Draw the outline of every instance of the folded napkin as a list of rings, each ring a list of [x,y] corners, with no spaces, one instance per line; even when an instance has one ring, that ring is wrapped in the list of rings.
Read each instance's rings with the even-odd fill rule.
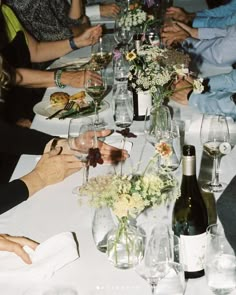
[[[4,251],[0,251],[0,279],[5,278],[9,281],[10,279],[25,280],[44,280],[49,278],[58,270],[69,263],[77,259],[79,256],[77,245],[75,241],[71,232],[66,232],[55,235],[44,242],[39,245],[35,250],[33,250],[27,246],[24,247],[25,251],[29,254],[32,261],[32,264],[29,265],[24,263],[16,254],[10,252]]]

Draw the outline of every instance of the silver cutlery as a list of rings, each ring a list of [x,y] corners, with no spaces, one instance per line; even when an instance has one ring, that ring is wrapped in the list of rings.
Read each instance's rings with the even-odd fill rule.
[[[71,101],[67,102],[65,106],[64,107],[64,108],[58,110],[54,113],[46,118],[47,119],[51,119],[58,115],[59,113],[65,110],[66,111],[67,111],[71,110],[75,103],[75,101]]]

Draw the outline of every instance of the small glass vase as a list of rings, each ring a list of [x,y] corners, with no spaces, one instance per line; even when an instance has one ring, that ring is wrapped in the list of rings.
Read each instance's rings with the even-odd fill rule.
[[[98,250],[105,253],[107,249],[107,240],[108,234],[115,226],[115,224],[110,208],[106,207],[100,207],[95,209],[92,224],[92,231],[93,239]]]
[[[124,217],[119,220],[118,225],[108,234],[107,245],[107,250],[108,260],[116,267],[120,269],[128,269],[133,267],[143,258],[144,248],[144,236],[142,232],[128,220],[129,219]]]

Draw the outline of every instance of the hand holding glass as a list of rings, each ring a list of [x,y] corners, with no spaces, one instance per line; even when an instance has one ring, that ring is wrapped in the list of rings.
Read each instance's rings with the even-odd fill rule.
[[[83,162],[85,163],[86,167],[86,175],[85,179],[87,182],[88,178],[88,171],[89,167],[88,162],[87,156],[88,158],[89,149],[95,147],[96,145],[96,135],[94,127],[93,120],[90,118],[80,118],[76,119],[71,119],[69,124],[68,135],[68,142],[71,149],[71,150],[75,151],[75,155]]]

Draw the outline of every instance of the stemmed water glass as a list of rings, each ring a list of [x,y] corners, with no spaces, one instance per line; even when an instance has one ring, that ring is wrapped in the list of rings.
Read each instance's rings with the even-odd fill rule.
[[[119,24],[119,19],[118,17],[115,21],[114,36],[114,38],[117,44],[118,44],[122,47],[129,47],[129,45],[133,38],[133,31],[129,28],[126,27]]]
[[[183,267],[179,261],[179,256],[175,255],[176,247],[175,243],[177,238],[170,233],[166,225],[158,225],[152,229],[150,237],[147,236],[147,240],[145,250],[144,257],[136,267],[136,272],[150,284],[151,288],[151,293],[152,295],[156,294],[159,288],[161,288],[161,294],[184,294],[185,286],[184,272]]]
[[[94,80],[88,79],[85,83],[85,90],[87,94],[91,97],[94,103],[95,107],[95,116],[94,125],[96,129],[100,129],[104,127],[106,125],[105,121],[99,118],[99,108],[100,104],[104,97],[107,89],[107,84],[106,79],[105,68],[101,68],[93,71],[97,72],[100,76],[101,80]]]
[[[223,156],[230,153],[231,149],[230,138],[228,126],[225,116],[221,115],[216,115],[204,114],[202,120],[200,134],[201,142],[203,146],[203,149],[209,157],[213,158],[213,173],[212,180],[204,185],[203,183],[202,189],[207,192],[221,192],[225,188],[226,184],[219,181],[219,172],[220,162]]]
[[[177,170],[180,164],[181,158],[180,136],[179,129],[177,122],[171,119],[170,112],[168,108],[163,106],[161,113],[159,109],[153,108],[149,111],[147,110],[145,118],[144,128],[144,132],[146,135],[146,140],[154,146],[157,146],[155,145],[163,142],[169,145],[171,149],[171,154],[167,157],[159,157],[158,162],[158,166],[166,171],[171,172]]]
[[[225,236],[223,228],[220,224],[213,224],[207,228],[207,237],[205,261],[206,261],[206,266],[205,270],[207,283],[212,292],[217,295],[224,295],[231,294],[236,288],[236,259],[234,251]]]
[[[112,44],[103,36],[104,37],[100,37],[98,42],[93,45],[92,44],[91,53],[92,57],[91,55],[92,62],[94,62],[98,67],[99,68],[106,68],[111,61],[112,59]]]
[[[92,148],[96,147],[97,143],[97,141],[96,134],[92,118],[87,117],[83,118],[71,119],[69,124],[68,135],[68,141],[70,148],[74,151],[76,156],[79,160],[85,164],[83,176],[83,183],[88,181],[89,170],[89,166],[88,159],[89,149]],[[77,190],[77,186],[74,190],[75,191]]]

